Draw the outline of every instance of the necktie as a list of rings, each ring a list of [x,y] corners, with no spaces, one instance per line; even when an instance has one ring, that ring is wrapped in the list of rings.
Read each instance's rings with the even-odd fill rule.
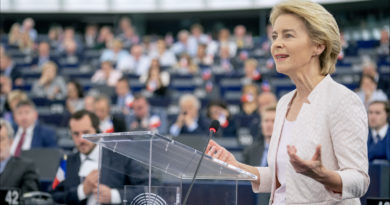
[[[24,129],[23,132],[17,146],[15,151],[14,156],[20,156],[20,155],[24,141],[26,133],[26,132]]]
[[[375,139],[374,140],[375,144],[379,142],[381,139],[380,135],[378,134],[377,134]]]

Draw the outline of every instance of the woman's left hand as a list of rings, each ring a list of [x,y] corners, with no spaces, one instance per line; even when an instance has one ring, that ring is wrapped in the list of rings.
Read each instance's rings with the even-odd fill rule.
[[[325,173],[325,169],[322,164],[321,159],[321,145],[318,145],[314,154],[311,160],[305,160],[301,158],[297,155],[297,150],[295,146],[291,145],[287,145],[287,151],[290,158],[290,162],[294,168],[296,172],[312,178],[316,180],[318,180],[323,177]]]

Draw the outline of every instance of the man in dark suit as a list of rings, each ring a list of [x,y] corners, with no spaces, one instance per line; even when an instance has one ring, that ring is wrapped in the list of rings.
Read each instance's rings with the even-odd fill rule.
[[[11,156],[10,151],[11,146],[14,132],[11,126],[8,122],[3,119],[0,119],[0,182],[0,187],[5,188],[20,188],[22,193],[30,192],[39,190],[39,182],[37,174],[33,163],[26,161],[21,158]]]
[[[42,148],[55,147],[57,146],[57,142],[55,130],[42,124],[38,123],[38,113],[33,102],[27,100],[21,101],[17,104],[14,114],[15,121],[17,126],[16,129],[17,131],[11,149],[11,153],[16,156],[20,155],[21,150],[27,150],[35,148]]]
[[[369,132],[368,141],[368,158],[370,162],[376,159],[388,160],[390,163],[390,127],[388,122],[390,114],[390,107],[388,102],[384,101],[375,101],[369,104],[368,111]]]
[[[267,166],[267,158],[268,150],[273,130],[273,126],[275,118],[276,110],[276,105],[271,105],[264,108],[261,112],[261,122],[260,124],[261,128],[261,132],[260,136],[254,136],[255,140],[253,144],[248,147],[244,149],[243,153],[244,163],[254,166],[260,166],[264,167]]]
[[[68,204],[93,204],[97,202],[105,204],[118,204],[122,203],[124,185],[139,185],[144,184],[147,180],[147,172],[141,165],[134,161],[130,160],[119,154],[103,149],[102,157],[103,157],[100,176],[97,167],[99,155],[99,149],[95,144],[81,137],[84,134],[94,134],[99,132],[99,118],[93,113],[85,110],[81,110],[72,115],[69,124],[71,132],[72,138],[78,151],[77,153],[72,154],[67,157],[66,170],[66,175],[65,180],[60,183],[54,190],[51,190],[53,198],[57,203]],[[99,191],[99,198],[96,198],[98,189]]]
[[[62,68],[61,67],[57,58],[52,55],[51,54],[50,50],[50,46],[48,42],[42,41],[44,42],[40,42],[38,48],[38,55],[32,59],[31,64],[32,67],[40,67],[46,63],[50,61],[51,61],[57,64],[58,68]]]
[[[179,101],[180,112],[174,124],[172,124],[169,130],[170,134],[175,137],[181,135],[186,135],[190,134],[195,135],[202,135],[207,134],[208,129],[207,124],[207,120],[199,115],[200,107],[201,106],[199,100],[195,96],[190,94],[187,94],[182,96]]]
[[[126,117],[126,121],[130,128],[130,130],[157,130],[161,134],[167,134],[168,126],[167,118],[166,114],[163,110],[153,109],[150,107],[149,103],[145,97],[141,95],[136,95],[134,99],[132,109]]]
[[[0,55],[0,66],[1,76],[5,76],[11,79],[13,83],[12,82],[13,86],[18,86],[23,84],[22,73],[21,75],[20,68],[16,66],[16,65],[11,58],[11,57],[5,53]]]
[[[119,113],[112,115],[110,113],[111,102],[109,98],[104,95],[100,95],[95,98],[94,103],[94,112],[98,117],[100,122],[100,126],[99,127],[101,132],[107,133],[116,132],[124,132],[128,130],[126,124],[125,120],[125,116],[121,113]]]

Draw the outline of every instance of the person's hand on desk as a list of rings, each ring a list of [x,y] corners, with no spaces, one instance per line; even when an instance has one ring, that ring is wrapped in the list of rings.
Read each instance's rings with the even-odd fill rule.
[[[248,165],[238,162],[232,153],[228,151],[223,147],[218,144],[215,141],[211,140],[210,141],[206,149],[206,154],[212,157],[220,160],[239,168],[251,173],[257,176],[257,180],[251,182],[256,185],[257,187],[260,182],[260,176],[257,168],[252,166]]]
[[[239,167],[239,163],[235,158],[233,154],[228,151],[223,147],[216,143],[215,141],[211,140],[210,141],[206,149],[206,154],[214,158],[218,159],[234,166]]]
[[[342,193],[342,183],[340,175],[336,172],[331,170],[326,169],[323,165],[321,161],[321,145],[318,145],[314,154],[311,160],[305,160],[301,158],[297,155],[297,150],[295,146],[291,145],[287,145],[287,151],[290,158],[290,162],[294,168],[296,172],[309,177],[323,184],[327,188],[337,193]]]

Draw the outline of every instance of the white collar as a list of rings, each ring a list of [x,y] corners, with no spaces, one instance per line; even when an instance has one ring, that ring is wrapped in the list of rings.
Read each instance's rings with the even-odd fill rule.
[[[372,130],[372,134],[375,139],[378,134],[379,134],[380,138],[380,140],[383,140],[386,135],[386,133],[388,129],[389,124],[387,122],[383,127],[378,130],[380,131],[377,131],[373,129]]]
[[[35,127],[35,123],[33,124],[26,129],[25,132],[26,130],[26,135],[32,135],[33,131]],[[20,134],[22,134],[24,129],[22,127],[18,127],[18,134],[22,135]]]
[[[85,161],[85,160],[87,157],[88,156],[89,159],[93,161],[98,162],[99,160],[99,150],[98,145],[95,145],[95,146],[89,155],[85,155],[85,154],[80,153],[81,162]]]

